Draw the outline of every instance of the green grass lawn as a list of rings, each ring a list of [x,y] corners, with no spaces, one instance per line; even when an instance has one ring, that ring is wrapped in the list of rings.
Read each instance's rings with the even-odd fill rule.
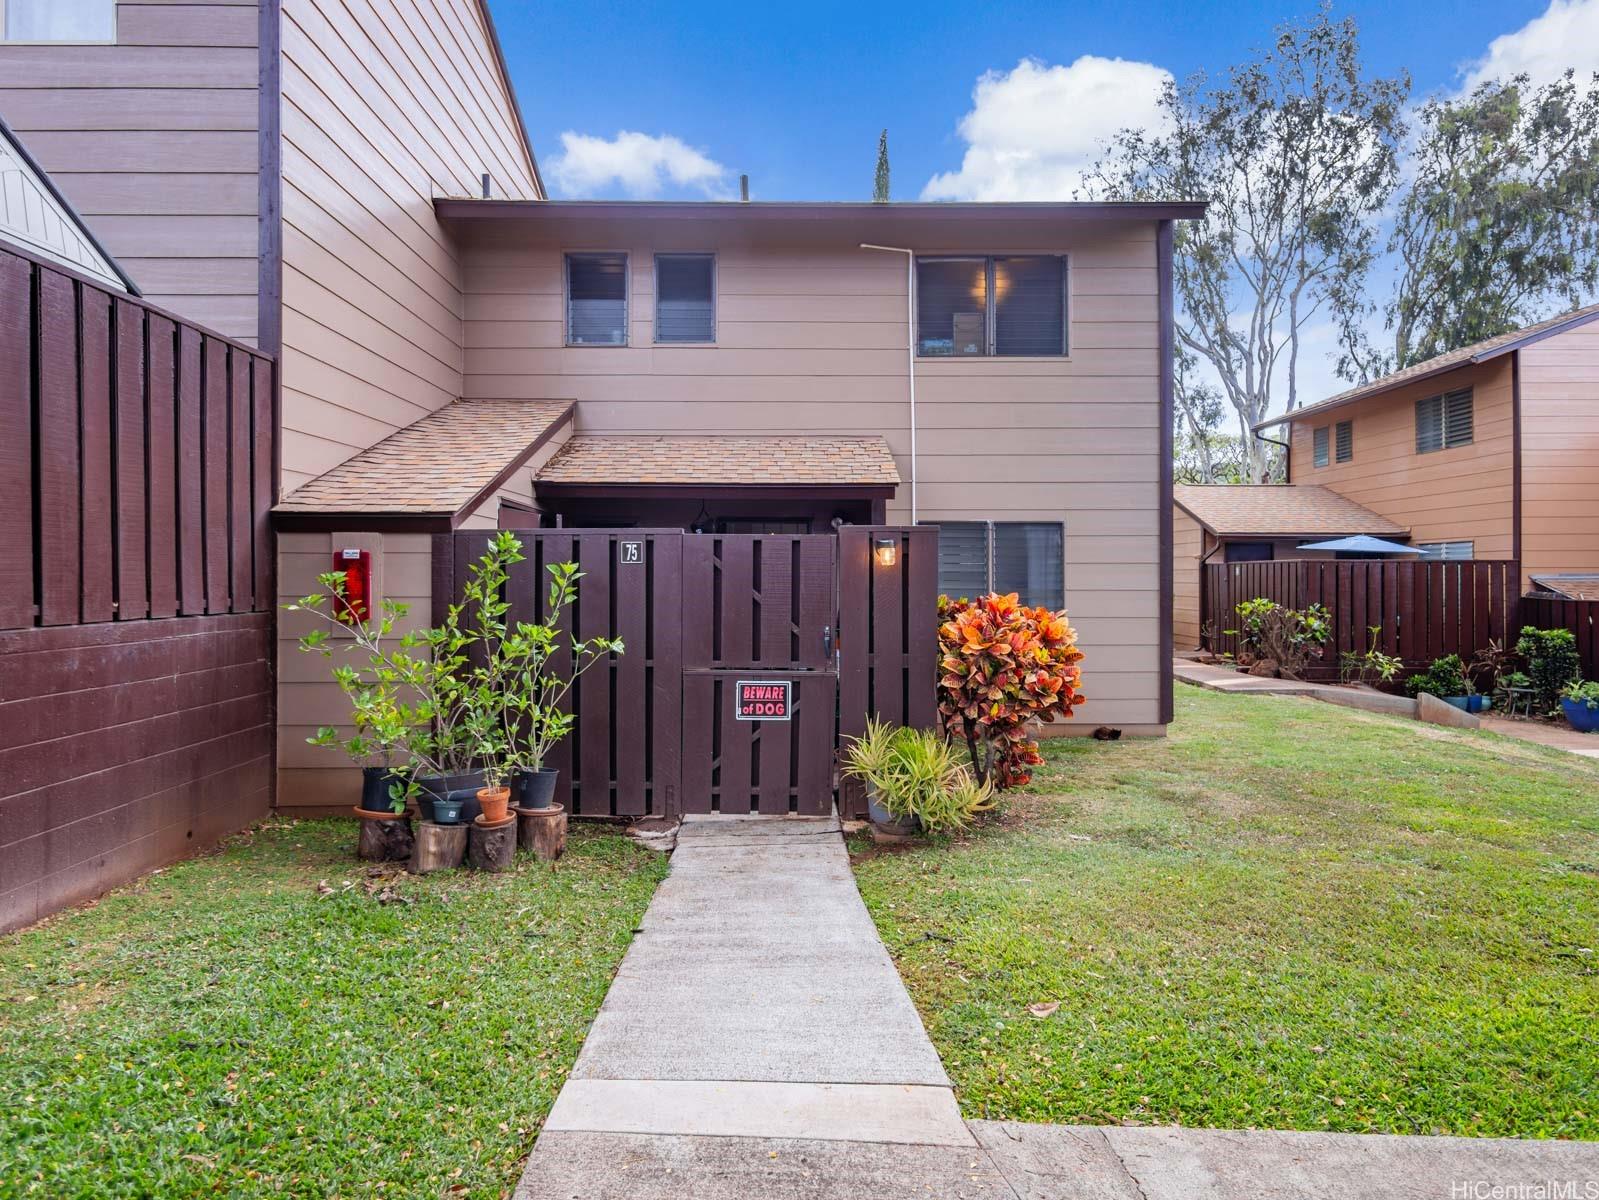
[[[353,822],[275,822],[231,842],[220,854],[184,863],[0,942],[0,1196],[81,1197],[293,1196],[318,1197],[498,1197],[507,1193],[571,1064],[665,865],[615,834],[574,826],[567,854],[554,868],[519,857],[516,871],[498,877],[456,872],[373,880],[353,858]]]
[[[960,841],[878,856],[857,844],[859,885],[972,1117],[1038,1121],[1599,1138],[1599,762],[1482,734],[1447,731],[1303,700],[1223,696],[1178,685],[1177,720],[1167,741],[1054,741],[1028,793],[1012,796],[1000,821]],[[1052,1016],[1033,1016],[1028,1006],[1058,1004]]]

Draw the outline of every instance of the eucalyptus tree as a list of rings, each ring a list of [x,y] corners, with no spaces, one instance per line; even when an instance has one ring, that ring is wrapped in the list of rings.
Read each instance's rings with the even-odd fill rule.
[[[1176,336],[1206,369],[1235,413],[1247,479],[1264,481],[1270,466],[1269,452],[1250,433],[1281,397],[1290,409],[1297,406],[1299,360],[1306,327],[1315,318],[1339,320],[1338,310],[1359,304],[1378,241],[1378,221],[1395,188],[1409,77],[1370,78],[1361,63],[1356,26],[1351,19],[1334,21],[1325,7],[1307,21],[1279,25],[1271,45],[1214,80],[1202,75],[1168,84],[1160,101],[1161,127],[1122,130],[1086,179],[1087,191],[1106,198],[1206,199],[1210,206],[1204,221],[1179,223],[1175,234]]]
[[[874,188],[873,201],[879,203],[887,203],[890,198],[890,173],[888,149],[887,131],[885,127],[880,134],[874,180]]]

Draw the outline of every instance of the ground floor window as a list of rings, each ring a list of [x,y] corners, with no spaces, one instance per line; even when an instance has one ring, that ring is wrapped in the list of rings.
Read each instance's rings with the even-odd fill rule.
[[[1224,552],[1224,561],[1228,563],[1266,561],[1274,561],[1274,545],[1270,542],[1227,542]]]
[[[1064,606],[1064,526],[1056,522],[953,522],[937,522],[940,528],[938,578],[939,592],[952,597],[971,597],[991,591],[1003,593],[1016,592],[1024,604],[1060,609]]]
[[[1417,543],[1416,547],[1420,552],[1420,558],[1424,561],[1465,561],[1474,559],[1474,541],[1450,541]]]

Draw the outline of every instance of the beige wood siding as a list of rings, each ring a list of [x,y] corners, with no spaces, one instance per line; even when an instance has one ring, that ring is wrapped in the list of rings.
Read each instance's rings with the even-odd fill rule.
[[[1513,420],[1511,355],[1466,367],[1293,424],[1290,478],[1294,484],[1321,484],[1411,529],[1411,542],[1472,540],[1477,559],[1508,559],[1513,553]],[[1418,455],[1415,448],[1415,401],[1468,386],[1474,389],[1474,441],[1469,445]],[[1353,420],[1353,460],[1320,468],[1313,467],[1313,429]]]
[[[1599,571],[1599,325],[1597,321],[1521,349],[1522,541],[1524,577],[1534,572]]]
[[[1177,653],[1198,649],[1200,642],[1200,559],[1204,549],[1205,539],[1202,527],[1181,508],[1174,508],[1173,535],[1173,647]]]
[[[257,332],[258,250],[258,15],[255,0],[165,0],[119,4],[116,45],[0,45],[0,112],[150,301],[234,337],[253,342]]]
[[[725,432],[883,434],[894,452],[903,481],[887,510],[891,522],[910,519],[905,258],[859,249],[863,232],[842,223],[756,228],[730,221],[608,219],[584,225],[559,221],[486,222],[464,230],[466,394],[473,397],[575,397],[577,433]],[[1066,602],[1087,654],[1088,724],[1155,725],[1160,687],[1159,478],[1160,418],[1155,223],[1028,231],[966,215],[914,234],[927,252],[1070,254],[1070,358],[919,360],[917,368],[920,520],[1059,520],[1065,524]],[[568,250],[621,250],[630,253],[630,346],[564,348],[562,252]],[[653,345],[653,255],[667,250],[716,252],[717,343],[713,348]]]
[[[433,215],[434,197],[479,195],[481,174],[490,174],[497,197],[538,198],[538,187],[475,0],[284,0],[282,7],[282,91],[284,235],[283,466],[286,491],[460,395],[462,372],[462,300],[459,255]]]

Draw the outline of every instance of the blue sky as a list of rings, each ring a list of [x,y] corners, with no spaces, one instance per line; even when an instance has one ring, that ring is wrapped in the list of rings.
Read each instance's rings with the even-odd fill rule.
[[[749,172],[757,199],[848,199],[869,197],[878,129],[889,127],[896,199],[917,199],[933,175],[959,170],[967,144],[957,129],[973,105],[973,87],[985,72],[1011,72],[1024,57],[1063,70],[1084,55],[1149,64],[1178,75],[1224,67],[1266,40],[1274,23],[1311,8],[1246,2],[1145,5],[921,3],[788,5],[751,3],[629,5],[491,0],[495,16],[540,161],[557,195],[699,195],[733,186],[738,172]],[[1545,12],[1546,2],[1435,2],[1339,4],[1335,12],[1356,16],[1373,70],[1410,70],[1419,91],[1454,90],[1498,35],[1514,35]],[[677,141],[724,172],[691,161],[675,185],[665,167],[682,153],[677,147],[643,146],[662,167],[643,187],[630,188],[608,171],[606,155],[588,171],[563,180],[563,132],[610,140],[623,130]]]

